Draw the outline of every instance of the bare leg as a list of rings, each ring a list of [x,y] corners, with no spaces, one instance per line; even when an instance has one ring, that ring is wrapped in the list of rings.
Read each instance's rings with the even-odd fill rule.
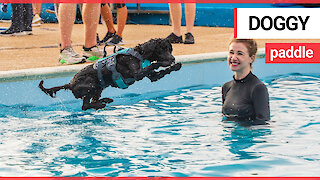
[[[40,17],[41,9],[42,4],[40,3],[33,3],[32,5],[33,9],[33,13],[34,15],[38,14]]]
[[[76,14],[76,4],[74,3],[63,3],[59,4],[59,10],[58,15],[60,32],[61,44],[61,49],[71,46],[71,40],[72,28],[75,20]]]
[[[182,15],[181,4],[179,3],[170,3],[169,6],[170,10],[170,14],[173,27],[173,33],[178,36],[181,36],[181,21]]]
[[[187,32],[190,32],[191,33],[193,29],[194,25],[195,18],[196,4],[194,3],[185,3],[185,12],[186,24]]]
[[[117,9],[117,26],[118,30],[117,33],[121,38],[122,36],[122,34],[126,24],[127,18],[127,8],[125,5],[124,7],[118,8]]]
[[[97,44],[96,37],[97,27],[99,22],[100,10],[100,4],[98,3],[85,3],[83,9],[83,20],[85,27],[85,41],[84,46],[87,48],[89,48],[96,45]]]
[[[107,3],[105,6],[101,7],[101,14],[102,18],[105,22],[108,30],[108,32],[113,33],[115,32],[115,30],[113,22],[113,18],[111,10],[109,6],[108,5]]]

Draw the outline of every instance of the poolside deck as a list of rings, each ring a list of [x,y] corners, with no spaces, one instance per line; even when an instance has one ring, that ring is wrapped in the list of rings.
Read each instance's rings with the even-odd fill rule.
[[[58,46],[59,42],[59,29],[58,24],[43,24],[39,27],[33,28],[33,35],[29,36],[11,37],[0,37],[0,71],[4,71],[44,67],[49,67],[62,66],[58,64],[59,50]],[[194,34],[196,43],[192,45],[176,44],[173,45],[173,55],[184,55],[205,53],[220,52],[227,51],[228,43],[233,36],[233,28],[204,27],[196,26],[194,29]],[[133,47],[139,43],[143,43],[151,38],[163,38],[171,33],[171,26],[159,25],[127,25],[124,32],[125,47]],[[80,53],[84,40],[84,28],[82,24],[75,24],[73,28],[72,41],[75,50]],[[263,48],[266,42],[320,42],[320,40],[258,40],[259,48]],[[98,32],[101,39],[106,31],[105,26],[100,24],[98,27]],[[10,23],[0,22],[0,27],[6,27],[10,26]],[[186,32],[184,26],[182,32]]]

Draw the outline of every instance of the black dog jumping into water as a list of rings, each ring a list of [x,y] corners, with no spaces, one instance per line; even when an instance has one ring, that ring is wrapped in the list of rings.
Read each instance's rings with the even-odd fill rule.
[[[81,98],[83,101],[82,110],[92,109],[100,109],[105,107],[109,103],[113,102],[113,100],[109,98],[100,98],[102,92],[106,87],[110,86],[124,89],[131,85],[136,81],[142,80],[145,77],[149,78],[151,82],[155,82],[173,71],[178,71],[181,67],[181,63],[175,63],[175,59],[172,54],[172,45],[167,39],[152,39],[144,43],[139,45],[134,48],[124,49],[116,53],[115,54],[99,60],[95,63],[87,66],[78,72],[68,84],[47,89],[43,87],[43,79],[39,84],[39,88],[48,95],[55,97],[56,92],[62,89],[70,89],[76,98]],[[154,71],[163,66],[164,69],[159,71]]]

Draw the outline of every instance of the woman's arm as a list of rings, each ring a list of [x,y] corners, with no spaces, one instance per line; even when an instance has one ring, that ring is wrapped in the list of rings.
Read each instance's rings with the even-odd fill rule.
[[[255,112],[256,120],[269,120],[270,118],[269,98],[268,90],[264,84],[258,84],[254,89],[252,94],[252,98],[254,110]]]
[[[222,86],[222,104],[224,104],[225,99],[226,95],[229,90],[231,85],[231,81],[230,81],[226,83]]]

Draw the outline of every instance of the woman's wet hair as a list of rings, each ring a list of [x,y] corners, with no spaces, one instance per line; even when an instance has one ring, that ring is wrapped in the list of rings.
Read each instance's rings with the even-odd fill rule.
[[[229,44],[229,47],[232,43],[236,42],[234,43],[243,43],[246,47],[248,49],[249,55],[251,58],[254,54],[255,56],[257,52],[257,44],[255,40],[251,39],[239,39],[233,38]]]

